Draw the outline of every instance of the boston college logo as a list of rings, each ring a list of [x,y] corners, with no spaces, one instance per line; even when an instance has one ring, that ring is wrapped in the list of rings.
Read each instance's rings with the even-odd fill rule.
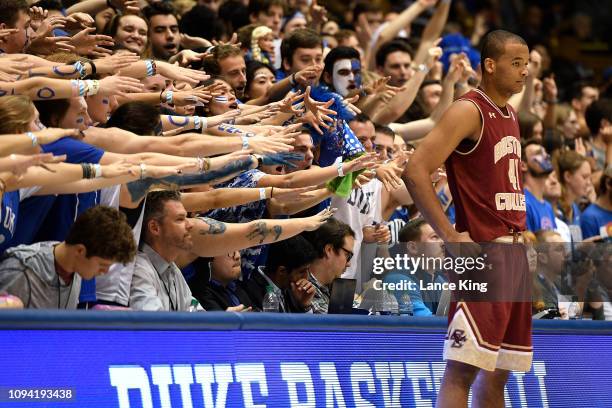
[[[461,348],[466,341],[467,339],[465,335],[464,334],[464,330],[459,329],[455,329],[449,338],[449,339],[453,341],[451,347],[456,348]]]

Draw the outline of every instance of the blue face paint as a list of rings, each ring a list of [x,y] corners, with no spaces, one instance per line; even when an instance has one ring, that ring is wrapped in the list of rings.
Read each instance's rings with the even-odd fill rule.
[[[213,99],[214,100],[221,103],[227,103],[229,101],[228,97],[224,96],[214,96]]]
[[[354,76],[355,84],[357,88],[361,88],[362,81],[361,72],[361,65],[359,60],[355,59],[354,59],[352,60],[351,61],[351,69],[353,72]]]

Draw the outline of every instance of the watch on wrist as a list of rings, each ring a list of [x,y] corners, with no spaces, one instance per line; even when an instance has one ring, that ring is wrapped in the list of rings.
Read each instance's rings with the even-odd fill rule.
[[[415,71],[420,72],[427,73],[429,72],[429,68],[424,64],[422,63],[414,66]]]

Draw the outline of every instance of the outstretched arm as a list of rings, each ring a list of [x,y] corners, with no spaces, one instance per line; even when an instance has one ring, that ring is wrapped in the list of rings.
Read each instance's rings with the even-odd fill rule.
[[[193,246],[192,253],[201,257],[212,257],[238,250],[260,245],[267,244],[290,238],[302,232],[315,230],[334,214],[332,210],[326,210],[312,217],[277,220],[258,220],[238,224],[221,222],[210,218],[201,218],[191,219],[193,225],[192,232]]]
[[[477,109],[470,101],[457,101],[449,108],[438,124],[425,138],[418,147],[407,165],[402,177],[415,203],[425,218],[445,242],[458,241],[458,234],[448,220],[440,205],[431,182],[430,174],[440,167],[462,140],[468,138],[474,140],[480,133],[481,122],[480,115]]]

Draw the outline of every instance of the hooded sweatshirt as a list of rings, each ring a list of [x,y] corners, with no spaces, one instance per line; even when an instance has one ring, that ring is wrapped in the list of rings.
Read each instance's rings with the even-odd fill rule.
[[[61,309],[76,309],[81,285],[81,278],[77,273],[73,274],[71,283],[67,284],[61,279],[56,271],[53,249],[60,242],[52,241],[46,241],[28,245],[21,245],[6,250],[0,263],[0,292],[6,292],[20,298],[26,308]]]

